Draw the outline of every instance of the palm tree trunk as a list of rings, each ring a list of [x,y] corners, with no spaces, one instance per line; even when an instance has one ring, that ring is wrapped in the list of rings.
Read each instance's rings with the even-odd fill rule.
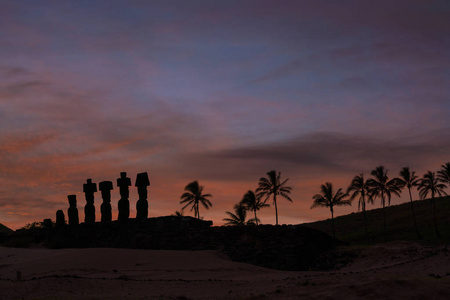
[[[276,225],[278,225],[278,218],[277,207],[276,196],[274,193],[274,201],[273,199],[275,208],[276,216]]]
[[[258,221],[256,212],[256,208],[254,211],[255,217],[256,226],[258,226]]]
[[[368,229],[367,222],[367,217],[365,207],[365,198],[363,194],[362,197],[362,208],[364,220],[365,228],[365,233],[367,246],[369,243]]]
[[[432,194],[432,199],[431,197],[432,203],[433,213],[434,217],[434,221],[435,231],[437,235],[438,239],[440,236],[437,225],[437,220],[436,213],[435,202],[434,191]]]
[[[365,206],[363,210],[363,214],[365,225],[365,230],[366,240],[367,244],[369,244],[368,229],[367,222],[367,218],[365,208]]]
[[[331,209],[332,221],[332,230],[333,236],[335,239],[335,234],[334,219],[333,209],[331,206],[330,211]]]
[[[386,225],[386,217],[385,206],[385,202],[384,195],[382,195],[383,214],[383,221],[384,237],[384,242],[387,242]]]
[[[415,217],[415,214],[413,202],[412,198],[411,189],[408,187],[410,199],[411,206],[413,218],[413,221],[415,229],[418,239],[421,239],[420,233],[419,233]]]

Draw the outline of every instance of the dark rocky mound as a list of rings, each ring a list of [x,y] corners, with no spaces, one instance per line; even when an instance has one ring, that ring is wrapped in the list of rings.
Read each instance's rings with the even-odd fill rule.
[[[324,233],[313,229],[297,226],[275,226],[269,225],[229,227],[211,227],[212,222],[199,220],[189,217],[182,217],[168,216],[138,221],[132,218],[126,222],[113,221],[108,223],[82,224],[75,226],[69,226],[42,228],[16,231],[5,244],[12,246],[27,246],[16,241],[41,244],[50,248],[75,248],[100,247],[150,249],[181,250],[221,250],[233,260],[276,269],[289,270],[308,270],[314,267],[315,261],[322,254],[333,249],[343,243],[336,240]]]
[[[231,227],[223,228],[224,242],[223,250],[232,260],[249,263],[265,267],[283,270],[304,270],[317,269],[317,259],[324,254],[333,250],[336,246],[345,244],[320,231],[294,225],[284,225],[280,226],[264,225],[259,226]],[[326,266],[332,268],[334,266]]]
[[[182,217],[169,216],[165,217],[151,218],[145,220],[130,219],[126,221],[99,222],[91,224],[82,223],[77,225],[67,225],[59,227],[43,223],[43,227],[33,227],[29,229],[25,229],[17,230],[13,235],[9,236],[6,246],[15,246],[24,247],[34,244],[40,244],[49,248],[80,248],[99,247],[122,248],[152,249],[194,250],[213,249],[217,243],[217,238],[213,236],[214,240],[206,244],[211,227],[212,222],[199,220],[191,217]]]

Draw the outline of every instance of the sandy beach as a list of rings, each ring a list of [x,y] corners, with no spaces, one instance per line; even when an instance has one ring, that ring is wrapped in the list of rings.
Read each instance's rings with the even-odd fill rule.
[[[0,299],[301,299],[381,299],[448,299],[450,295],[450,260],[446,246],[428,247],[409,242],[395,242],[362,249],[352,249],[357,256],[352,263],[336,271],[318,272],[279,271],[231,261],[218,251],[183,251],[116,249],[61,249],[57,250],[37,248],[26,249],[10,248],[0,248]]]

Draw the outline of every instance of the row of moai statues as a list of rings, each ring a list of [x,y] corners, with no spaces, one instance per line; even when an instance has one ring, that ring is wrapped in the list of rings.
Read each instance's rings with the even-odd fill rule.
[[[117,182],[121,198],[118,202],[118,221],[125,221],[129,219],[130,210],[129,195],[129,186],[131,186],[131,179],[128,177],[126,172],[121,172]],[[136,219],[143,220],[148,218],[147,188],[150,184],[147,172],[137,174],[135,185],[137,187],[139,198],[136,204]],[[84,208],[85,216],[85,223],[90,224],[95,223],[95,216],[94,195],[97,191],[97,184],[92,182],[92,179],[87,179],[87,182],[83,186],[83,191],[85,195],[86,203]],[[113,183],[110,181],[103,181],[99,183],[98,188],[101,192],[103,201],[100,208],[101,214],[101,222],[108,222],[112,221],[111,192],[113,189]],[[76,195],[68,195],[69,206],[68,213],[68,221],[69,225],[74,225],[79,224],[78,212]],[[56,214],[56,226],[61,225],[65,223],[63,210],[58,210]]]

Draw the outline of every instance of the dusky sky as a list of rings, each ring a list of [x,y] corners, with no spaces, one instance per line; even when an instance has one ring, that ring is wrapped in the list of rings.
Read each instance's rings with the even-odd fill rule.
[[[149,172],[149,217],[167,215],[181,209],[180,197],[186,184],[197,179],[213,197],[211,210],[200,209],[200,214],[217,225],[249,189],[254,191],[260,178],[274,168],[290,181],[293,203],[279,199],[279,223],[294,224],[328,218],[331,214],[326,208],[310,209],[312,197],[324,182],[332,182],[334,186],[346,188],[354,176],[361,172],[367,176],[377,165],[385,165],[391,177],[397,176],[402,167],[408,166],[420,176],[428,170],[437,170],[450,159],[450,2],[409,0],[351,1],[231,1],[0,1],[0,222],[12,228],[55,216],[56,209],[63,209],[67,215],[67,194],[77,194],[80,219],[84,221],[82,184],[90,177],[97,183],[105,180],[116,181],[121,171],[126,171],[133,183],[138,172]],[[259,217],[263,223],[275,223],[274,208],[260,210]],[[136,187],[130,187],[131,216],[135,217]],[[112,191],[113,220],[117,218],[118,189]],[[335,210],[337,216],[358,210],[355,202],[351,207],[340,207]],[[97,192],[95,202],[98,221],[100,216],[101,195]],[[401,199],[393,198],[392,204],[408,201],[405,192]],[[381,207],[378,200],[373,207]]]

